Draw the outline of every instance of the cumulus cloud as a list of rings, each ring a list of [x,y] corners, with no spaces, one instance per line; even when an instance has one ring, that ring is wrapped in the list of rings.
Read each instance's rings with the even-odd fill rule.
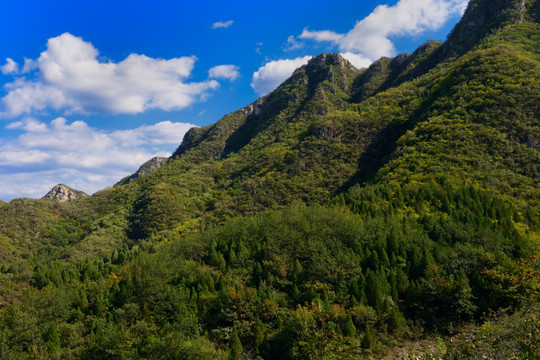
[[[287,42],[283,47],[283,50],[286,51],[290,51],[297,50],[303,48],[305,44],[302,42],[298,42],[294,36],[292,35],[288,37]]]
[[[10,58],[6,58],[6,64],[0,67],[0,71],[4,74],[6,75],[9,74],[17,74],[19,69],[18,70],[18,65],[14,60]]]
[[[227,79],[233,81],[237,79],[240,75],[238,66],[232,65],[221,65],[213,67],[209,71],[209,77],[213,79]]]
[[[43,132],[47,131],[47,125],[32,118],[27,118],[27,119],[11,123],[6,126],[6,129],[18,129],[34,133]]]
[[[382,56],[391,56],[395,54],[395,47],[389,37],[396,36],[417,35],[425,31],[439,29],[452,15],[462,14],[469,0],[400,0],[393,6],[383,5],[377,6],[371,14],[357,23],[352,30],[345,34],[340,34],[329,30],[315,31],[304,29],[299,38],[313,40],[319,42],[330,42],[338,46],[341,52],[352,54],[357,54],[374,61]]]
[[[57,183],[62,182],[88,193],[92,193],[107,186],[112,185],[125,176],[131,174],[144,162],[155,156],[169,156],[181,141],[185,133],[195,125],[165,121],[151,125],[145,125],[132,129],[109,131],[99,130],[82,121],[74,121],[70,123],[62,116],[48,123],[29,118],[8,124],[5,128],[22,132],[12,140],[5,140],[0,146],[0,198],[9,199],[16,196],[41,197]]]
[[[130,114],[140,113],[150,109],[173,110],[182,109],[206,97],[210,91],[220,85],[214,80],[192,83],[186,82],[194,67],[196,57],[185,57],[169,59],[156,59],[137,54],[131,54],[121,62],[103,61],[98,60],[98,50],[90,43],[68,33],[48,40],[47,48],[37,60],[25,60],[23,74],[37,69],[38,81],[22,77],[4,86],[8,93],[2,99],[4,117],[13,117],[47,109],[64,110],[68,113],[86,113],[97,112],[117,114],[123,113]]]
[[[361,68],[365,68],[370,66],[372,62],[373,61],[369,59],[360,54],[356,54],[351,52],[345,52],[340,54],[343,58],[347,59],[352,65],[359,69]]]
[[[306,56],[293,59],[288,59],[272,61],[259,68],[253,75],[251,83],[252,88],[260,95],[264,95],[272,91],[280,85],[285,80],[293,74],[294,70],[307,63],[313,56]]]
[[[225,29],[233,25],[234,21],[233,20],[229,20],[227,21],[219,21],[212,24],[212,29],[225,28]]]
[[[315,31],[310,31],[306,28],[302,32],[299,37],[303,39],[309,39],[321,42],[325,41],[329,42],[340,43],[345,37],[345,35],[339,34],[329,30]]]
[[[38,68],[38,63],[35,61],[31,59],[25,58],[24,64],[22,69],[22,73],[24,74],[32,71]]]

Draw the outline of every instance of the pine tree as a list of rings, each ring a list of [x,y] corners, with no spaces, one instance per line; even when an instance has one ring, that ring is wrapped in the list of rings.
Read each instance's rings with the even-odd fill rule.
[[[253,332],[255,347],[257,349],[259,349],[261,345],[264,340],[265,335],[264,334],[264,326],[262,322],[259,318],[257,318],[253,327]]]
[[[374,331],[368,323],[366,327],[363,339],[362,340],[362,347],[366,349],[371,349],[374,347],[376,339],[375,333]]]
[[[352,318],[350,314],[347,314],[347,319],[345,323],[343,331],[343,335],[347,337],[355,337],[356,333],[356,328],[352,320]]]
[[[218,251],[217,253],[217,257],[216,266],[221,270],[225,270],[225,269],[227,265],[226,261],[222,253]]]
[[[228,261],[228,265],[232,267],[234,267],[236,264],[237,258],[235,250],[232,247],[229,252]]]
[[[477,309],[477,307],[474,303],[474,297],[469,282],[468,278],[464,271],[460,270],[456,275],[455,280],[453,286],[453,291],[454,301],[453,301],[455,313],[459,318],[464,319],[472,316]]]
[[[406,303],[408,307],[414,306],[418,300],[419,296],[419,292],[418,287],[415,281],[412,281],[407,289],[405,296],[405,303]]]
[[[86,293],[82,288],[81,290],[80,288],[79,293],[78,305],[81,310],[85,310],[88,308],[89,304],[88,299],[86,295]]]
[[[58,351],[61,345],[60,340],[57,329],[55,324],[51,324],[47,332],[45,337],[47,341],[46,342],[46,346],[49,352],[54,353]]]
[[[242,352],[242,345],[240,339],[239,339],[237,330],[236,327],[233,331],[229,340],[229,355],[228,359],[231,360],[241,360],[244,358]]]
[[[406,273],[400,268],[398,268],[396,276],[397,278],[396,284],[398,289],[398,293],[401,294],[405,294],[406,291],[409,286],[409,280]]]
[[[404,317],[400,311],[399,310],[397,306],[394,306],[391,311],[390,314],[388,321],[388,330],[391,332],[398,332],[404,329],[406,325],[406,321]]]
[[[382,307],[383,297],[380,281],[378,277],[374,272],[370,272],[367,278],[367,294],[368,304],[373,308],[379,313],[380,313]]]
[[[292,296],[291,294],[292,299],[296,302],[300,301],[301,293],[296,284],[294,284],[292,291]]]
[[[302,272],[303,272],[303,268],[300,262],[296,259],[293,266],[293,281],[297,282],[300,281]]]

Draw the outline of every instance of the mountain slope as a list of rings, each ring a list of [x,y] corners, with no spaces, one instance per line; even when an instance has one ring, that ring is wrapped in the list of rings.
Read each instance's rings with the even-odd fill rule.
[[[516,26],[501,33],[490,44],[458,61],[444,62],[431,72],[403,85],[381,92],[356,105],[354,95],[372,87],[373,81],[365,81],[367,73],[376,72],[374,66],[352,79],[348,72],[336,81],[324,73],[338,73],[334,65],[319,67],[309,65],[300,69],[272,95],[247,108],[228,116],[208,129],[198,129],[186,135],[186,141],[176,153],[177,161],[171,165],[171,171],[182,174],[185,168],[181,165],[211,159],[216,162],[206,163],[204,185],[218,190],[217,196],[206,191],[206,204],[199,204],[198,211],[210,210],[222,215],[258,209],[275,204],[285,204],[296,198],[306,201],[324,201],[340,190],[373,177],[398,145],[396,141],[420,123],[431,123],[438,115],[449,120],[459,115],[461,122],[471,123],[480,132],[471,134],[470,139],[475,144],[482,138],[494,143],[485,148],[466,149],[478,156],[479,167],[460,167],[470,175],[478,173],[477,184],[484,187],[489,176],[495,191],[507,192],[506,183],[512,179],[527,187],[529,194],[514,194],[516,198],[534,196],[538,151],[526,144],[536,144],[538,137],[538,88],[534,77],[538,70],[537,51],[531,44],[516,45],[503,37],[522,32],[534,37],[537,25]],[[192,140],[194,132],[206,132],[196,141]],[[459,102],[468,104],[466,109],[454,109]],[[138,211],[144,223],[149,224],[147,215]],[[201,167],[189,169],[201,177]],[[448,165],[438,159],[440,169],[446,169]],[[478,110],[486,107],[490,110],[478,116]],[[434,153],[447,153],[446,149],[437,148]],[[317,74],[306,73],[316,67]],[[190,186],[189,193],[193,194],[196,187]],[[251,108],[257,108],[257,114],[249,112]],[[459,152],[460,146],[457,142],[453,147]],[[163,203],[158,196],[154,202]],[[418,171],[422,177],[427,172]],[[180,208],[170,211],[180,213]],[[432,130],[439,134],[442,129]],[[503,157],[502,161],[492,157]],[[301,88],[305,82],[307,89]],[[163,180],[156,178],[158,184]],[[337,67],[344,74],[344,69]]]
[[[426,177],[426,168],[439,169],[456,168],[483,188],[489,181],[496,192],[514,195],[511,202],[521,198],[537,198],[536,184],[538,129],[536,121],[538,114],[538,89],[534,79],[537,71],[537,23],[526,22],[497,33],[481,48],[459,60],[446,60],[426,74],[422,64],[447,44],[426,43],[412,55],[380,60],[365,71],[358,71],[338,55],[321,55],[300,69],[274,92],[243,109],[226,116],[213,126],[191,129],[167,166],[123,189],[110,190],[113,197],[131,194],[119,202],[127,205],[135,199],[128,218],[128,237],[141,238],[162,231],[183,231],[197,228],[199,224],[240,214],[254,213],[273,205],[282,205],[298,199],[311,203],[323,202],[354,185],[376,177],[379,181],[404,180],[413,168],[412,176]],[[446,124],[461,128],[461,134],[471,134],[468,139],[449,139],[444,141],[456,142],[453,148],[459,152],[463,141],[475,143],[482,137],[484,142],[466,150],[477,157],[456,163],[457,159],[433,159],[424,164],[417,163],[428,154],[410,153],[414,146],[404,146],[416,134],[415,125],[429,123],[428,133],[444,134]],[[461,24],[478,16],[476,8],[488,5],[478,1],[471,4]],[[492,108],[492,104],[503,106],[501,110],[478,115],[478,109]],[[430,150],[433,154],[445,154],[449,149],[437,147]],[[462,25],[458,25],[449,38],[460,37]],[[455,104],[466,103],[468,107],[457,113]],[[93,208],[94,199],[90,199],[82,206]],[[450,120],[458,116],[466,126]],[[428,146],[440,144],[427,137]],[[478,80],[473,77],[501,74]],[[99,202],[110,196],[102,192]],[[497,119],[497,123],[488,124],[490,118]],[[516,187],[508,184],[512,182],[522,184]],[[509,69],[514,62],[520,66]],[[492,20],[490,29],[497,28]]]

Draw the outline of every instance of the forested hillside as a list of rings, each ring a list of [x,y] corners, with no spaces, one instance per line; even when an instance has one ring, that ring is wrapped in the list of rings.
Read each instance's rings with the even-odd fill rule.
[[[161,167],[88,197],[62,204],[48,199],[17,199],[0,205],[0,359],[308,359],[431,358],[458,359],[498,358],[540,359],[540,83],[540,1],[474,0],[445,43],[427,42],[412,54],[380,59],[367,69],[356,69],[338,54],[320,54],[298,70],[274,92],[206,127],[191,129],[173,156]]]

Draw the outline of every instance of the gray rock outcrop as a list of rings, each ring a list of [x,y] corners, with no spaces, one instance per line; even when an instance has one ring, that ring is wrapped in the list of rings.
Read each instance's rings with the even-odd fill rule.
[[[60,202],[65,202],[77,200],[83,197],[89,196],[87,194],[81,191],[75,190],[63,184],[58,184],[52,188],[43,198],[52,200]]]

